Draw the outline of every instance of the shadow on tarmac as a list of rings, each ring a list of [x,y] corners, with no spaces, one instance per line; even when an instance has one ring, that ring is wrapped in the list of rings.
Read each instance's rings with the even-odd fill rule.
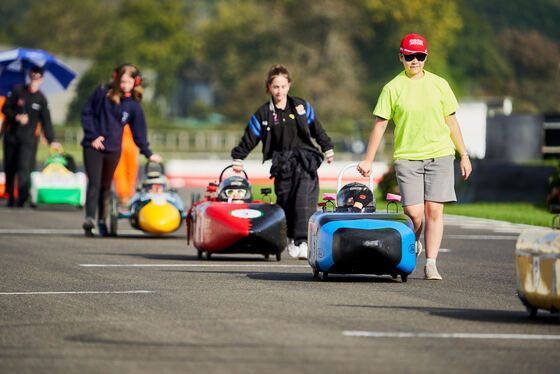
[[[307,281],[312,280],[319,283],[401,283],[401,280],[394,280],[390,277],[372,276],[350,275],[329,275],[328,279],[324,281],[316,280],[312,277],[311,268],[305,270],[306,274],[298,273],[265,272],[251,273],[247,275],[250,279],[261,280],[288,281],[293,281],[295,276],[299,276],[299,280],[303,280]]]
[[[38,204],[40,205],[27,206],[26,204],[26,206],[38,211],[79,211],[83,210],[83,207],[66,204]]]
[[[175,347],[178,348],[197,348],[202,350],[210,348],[231,348],[231,344],[226,342],[222,344],[217,343],[211,344],[203,344],[200,342],[177,342],[140,340],[126,339],[122,338],[120,339],[100,336],[100,334],[92,333],[87,334],[69,335],[64,338],[65,341],[84,343],[102,344],[109,345],[123,346],[140,347],[163,348]],[[234,346],[242,348],[259,348],[263,346],[258,343],[244,343],[236,342]],[[191,358],[189,359],[192,361],[195,359]],[[279,348],[284,346],[278,345]]]
[[[274,259],[265,260],[263,256],[242,257],[224,256],[215,256],[210,260],[202,259],[198,259],[197,255],[175,255],[163,254],[141,253],[104,253],[101,255],[130,257],[140,257],[152,260],[165,260],[188,261],[196,261],[196,263],[205,264],[232,262],[256,262],[265,264],[270,263],[274,264],[279,263]]]
[[[197,260],[197,257],[193,255],[189,255],[157,254],[153,254],[131,253],[103,253],[102,255],[112,256],[135,257],[139,257],[152,260],[161,260],[184,261],[192,261]]]
[[[96,236],[97,238],[108,239],[151,239],[164,240],[175,239],[173,240],[180,239],[184,239],[185,235],[179,234],[175,232],[163,235],[158,235],[146,233],[138,229],[138,234],[119,234],[115,237],[110,236],[104,237]]]
[[[476,309],[445,308],[431,307],[395,306],[356,305],[335,304],[336,307],[367,308],[380,309],[415,311],[425,312],[435,316],[471,321],[480,322],[485,322],[511,324],[525,323],[546,325],[555,324],[560,325],[560,314],[552,314],[547,311],[539,310],[536,318],[529,318],[528,313],[524,311],[508,311],[498,310]]]
[[[237,270],[162,270],[165,272],[191,273],[195,273],[200,274],[200,273],[211,274],[225,274],[246,275],[248,278],[258,280],[286,281],[291,282],[297,282],[308,281],[312,280],[312,276],[310,275],[299,273],[271,273],[269,272],[265,273],[257,271]],[[270,277],[265,277],[265,275],[273,275]],[[278,277],[273,276],[276,274]]]

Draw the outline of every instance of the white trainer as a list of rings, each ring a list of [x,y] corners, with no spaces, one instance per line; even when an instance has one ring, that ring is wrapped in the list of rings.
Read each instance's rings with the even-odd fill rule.
[[[438,271],[435,262],[431,262],[426,264],[424,269],[425,273],[425,279],[430,280],[442,280],[442,278]]]
[[[299,254],[298,258],[301,260],[306,260],[308,257],[308,246],[307,242],[303,242],[298,246],[299,250]]]
[[[291,258],[298,258],[299,254],[299,247],[295,245],[293,240],[291,239],[290,238],[287,247],[287,251]]]

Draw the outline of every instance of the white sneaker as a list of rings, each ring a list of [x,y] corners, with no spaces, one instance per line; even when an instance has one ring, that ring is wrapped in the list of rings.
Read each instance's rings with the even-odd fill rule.
[[[425,279],[430,280],[442,280],[442,278],[438,271],[435,262],[431,262],[426,264],[424,269],[425,273]]]
[[[298,258],[301,260],[306,260],[308,257],[308,246],[307,242],[303,242],[298,246],[299,250],[299,254]]]
[[[290,239],[287,246],[287,251],[291,258],[297,258],[299,255],[299,247],[295,245],[293,240],[291,239]]]

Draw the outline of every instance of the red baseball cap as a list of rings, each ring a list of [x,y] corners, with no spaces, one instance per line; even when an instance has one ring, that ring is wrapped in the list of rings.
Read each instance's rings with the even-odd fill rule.
[[[400,52],[404,54],[411,54],[420,53],[428,55],[427,45],[425,39],[421,36],[417,34],[407,34],[403,39],[400,44]]]

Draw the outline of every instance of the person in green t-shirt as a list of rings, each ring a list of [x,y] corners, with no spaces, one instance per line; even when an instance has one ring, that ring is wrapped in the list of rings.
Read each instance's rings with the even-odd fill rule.
[[[426,250],[425,279],[442,280],[436,266],[436,261],[443,235],[443,214],[444,202],[456,202],[453,167],[455,148],[461,156],[460,167],[462,176],[465,181],[470,175],[472,168],[455,113],[458,108],[458,103],[446,80],[425,70],[424,67],[428,54],[425,38],[417,34],[408,34],[400,43],[399,59],[403,64],[405,70],[386,84],[381,93],[373,113],[376,117],[364,159],[358,164],[358,171],[367,178],[371,172],[373,160],[388,123],[391,119],[395,122],[394,139],[395,149],[394,153],[395,169],[404,211],[413,221],[417,244],[417,255],[422,249],[420,238],[425,221],[424,239]]]

